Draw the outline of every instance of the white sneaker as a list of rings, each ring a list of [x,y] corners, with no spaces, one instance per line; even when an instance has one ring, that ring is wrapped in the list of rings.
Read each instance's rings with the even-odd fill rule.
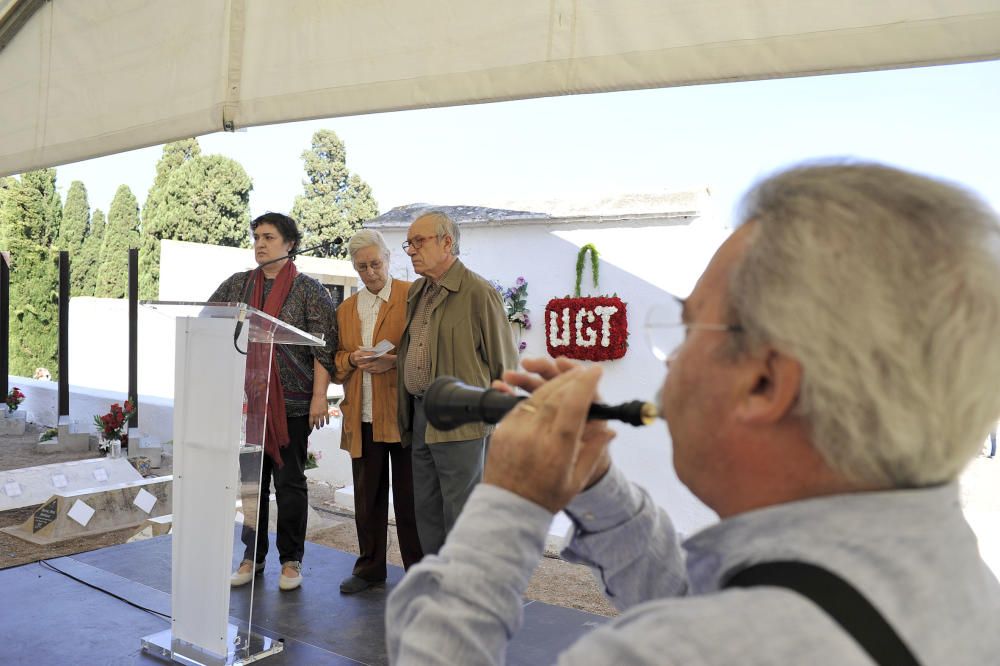
[[[302,562],[294,561],[282,562],[282,572],[279,581],[279,589],[283,591],[288,591],[300,587],[303,579],[301,574]],[[294,569],[297,574],[293,576],[285,576],[285,567]]]
[[[264,562],[258,563],[249,570],[245,572],[241,572],[245,565],[253,565],[252,561],[244,559],[241,562],[236,572],[231,575],[231,587],[237,587],[245,585],[251,581],[254,576],[263,573],[265,566]]]

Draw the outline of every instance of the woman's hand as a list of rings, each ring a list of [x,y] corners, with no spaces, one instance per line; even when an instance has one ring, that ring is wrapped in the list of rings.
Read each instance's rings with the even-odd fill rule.
[[[387,353],[377,357],[371,357],[365,356],[360,358],[357,364],[358,369],[373,374],[380,374],[396,368],[397,355]]]
[[[329,422],[328,404],[326,395],[314,394],[311,400],[309,414],[309,424],[311,429],[318,429],[325,426]]]

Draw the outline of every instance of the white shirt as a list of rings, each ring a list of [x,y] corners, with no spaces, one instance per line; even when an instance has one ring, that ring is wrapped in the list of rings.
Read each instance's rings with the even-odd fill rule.
[[[373,336],[378,314],[383,302],[388,302],[390,296],[392,281],[390,277],[378,294],[374,294],[366,288],[362,289],[358,294],[357,303],[357,310],[361,325],[361,336],[363,346],[369,347],[373,346]],[[373,419],[372,414],[372,383],[371,374],[367,372],[362,372],[362,403],[361,420],[365,423],[371,423]]]

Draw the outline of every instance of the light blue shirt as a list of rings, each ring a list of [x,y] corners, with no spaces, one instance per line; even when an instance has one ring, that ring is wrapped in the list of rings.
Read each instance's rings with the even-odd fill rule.
[[[871,665],[871,659],[835,622],[809,600],[782,588],[719,589],[731,573],[757,562],[795,559],[825,566],[853,584],[880,611],[924,666],[1000,664],[1000,584],[979,556],[976,539],[961,513],[957,483],[925,489],[850,494],[805,500],[741,514],[701,531],[681,546],[667,515],[614,467],[596,486],[578,496],[567,509],[577,528],[563,556],[591,566],[622,615],[584,636],[557,658],[559,664],[609,665],[614,664],[736,664],[745,665],[804,664]],[[386,620],[389,657],[393,664],[503,664],[507,642],[522,624],[523,593],[540,558],[552,513],[505,490],[481,484],[473,493],[442,550],[411,569],[389,599]]]

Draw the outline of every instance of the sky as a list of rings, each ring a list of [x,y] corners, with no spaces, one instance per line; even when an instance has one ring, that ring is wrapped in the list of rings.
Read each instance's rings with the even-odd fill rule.
[[[348,167],[371,185],[381,212],[413,202],[479,205],[621,193],[676,191],[708,186],[718,209],[727,216],[739,194],[759,178],[780,167],[817,157],[846,156],[879,161],[951,180],[979,192],[994,208],[1000,208],[1000,62],[994,62],[877,72],[571,96],[367,115],[274,125],[198,137],[204,154],[223,154],[240,161],[254,182],[250,206],[253,217],[269,210],[289,212],[302,187],[303,167],[301,156],[316,129],[334,129],[346,145]],[[86,184],[91,207],[107,210],[119,184],[128,184],[142,205],[153,179],[162,147],[153,147],[57,167],[57,178],[63,197],[74,179]]]

